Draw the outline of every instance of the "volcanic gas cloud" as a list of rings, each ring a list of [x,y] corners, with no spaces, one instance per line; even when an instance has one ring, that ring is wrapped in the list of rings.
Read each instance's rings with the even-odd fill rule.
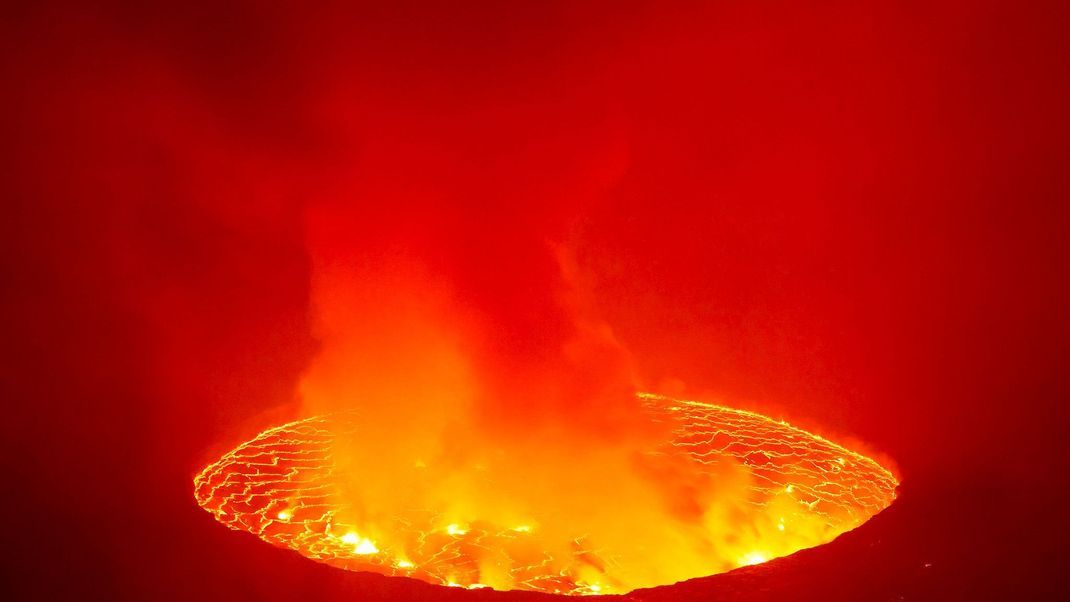
[[[300,380],[297,420],[242,444],[196,478],[197,501],[225,524],[338,566],[412,576],[439,584],[570,593],[621,592],[733,569],[827,541],[891,503],[896,480],[872,461],[807,433],[753,414],[645,395],[641,370],[601,315],[589,256],[593,217],[627,171],[630,156],[626,120],[578,85],[566,93],[502,98],[444,97],[431,108],[398,102],[400,91],[388,87],[376,102],[367,91],[342,85],[322,95],[321,130],[331,132],[329,161],[302,195],[304,233],[311,277],[311,316],[319,350]]]
[[[889,472],[870,459],[791,426],[750,412],[638,393],[634,366],[586,291],[584,270],[575,259],[568,206],[487,208],[479,219],[457,216],[418,186],[399,194],[389,163],[361,180],[356,193],[387,209],[357,211],[342,201],[326,201],[308,208],[307,236],[313,271],[313,308],[322,349],[300,383],[303,419],[266,431],[211,464],[196,479],[196,500],[223,523],[334,566],[417,578],[437,584],[573,594],[618,593],[724,571],[824,543],[889,505],[897,482]],[[473,191],[443,172],[435,174],[461,190]],[[390,202],[402,197],[402,211]]]

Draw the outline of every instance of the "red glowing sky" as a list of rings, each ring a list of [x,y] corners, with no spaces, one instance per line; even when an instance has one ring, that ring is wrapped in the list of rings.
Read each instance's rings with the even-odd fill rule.
[[[1024,587],[1055,593],[1057,530],[1067,416],[1066,215],[1070,88],[1065,8],[997,2],[882,6],[851,2],[807,6],[786,4],[388,3],[390,7],[186,3],[150,8],[103,1],[89,6],[27,3],[11,8],[4,24],[6,199],[2,223],[5,335],[5,516],[15,517],[9,564],[22,597],[191,600],[392,598],[439,594],[376,578],[334,573],[219,529],[190,499],[190,477],[209,459],[288,412],[298,380],[319,347],[310,301],[316,248],[330,257],[413,258],[508,334],[514,363],[543,353],[555,273],[543,245],[563,242],[582,271],[584,296],[626,350],[644,388],[761,410],[894,458],[904,482],[904,524],[886,532],[924,531],[940,571],[932,578],[896,572],[878,584],[858,576],[851,592],[944,599]],[[353,232],[340,246],[313,226],[316,206]],[[881,552],[880,563],[918,552],[905,544]],[[814,578],[836,574],[817,557]],[[961,512],[976,528],[941,519]]]

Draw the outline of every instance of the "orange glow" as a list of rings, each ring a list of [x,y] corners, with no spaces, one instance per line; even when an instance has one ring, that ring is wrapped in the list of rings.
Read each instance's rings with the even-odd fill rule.
[[[740,566],[746,566],[763,563],[770,559],[762,552],[757,551],[753,552],[747,552],[739,561]]]
[[[408,463],[429,486],[419,490],[423,504],[405,491],[396,491],[396,509],[381,514],[363,500],[359,472],[336,460],[337,441],[360,441],[360,420],[352,413],[310,418],[267,430],[206,467],[194,480],[197,503],[230,528],[250,532],[266,541],[338,568],[412,577],[444,586],[528,590],[575,595],[625,592],[752,565],[826,542],[861,523],[893,502],[897,481],[891,473],[873,460],[797,428],[752,412],[640,393],[641,405],[652,421],[672,424],[670,439],[645,451],[643,461],[670,463],[674,471],[686,473],[660,489],[661,497],[617,495],[615,516],[635,517],[631,522],[598,521],[599,508],[573,515],[553,515],[565,506],[532,484],[532,499],[481,498],[464,489],[472,483],[434,472],[433,462]],[[589,480],[610,491],[617,485],[614,474],[590,474]],[[457,505],[454,500],[494,499],[494,506],[486,502]],[[552,491],[552,495],[567,499],[571,491]],[[398,476],[398,484],[410,483],[411,476]],[[694,499],[709,502],[692,509]],[[695,496],[694,490],[718,493]],[[369,476],[376,466],[362,467]]]

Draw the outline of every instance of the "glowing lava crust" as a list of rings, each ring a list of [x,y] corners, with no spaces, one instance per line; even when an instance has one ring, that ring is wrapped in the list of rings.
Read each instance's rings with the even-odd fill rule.
[[[460,521],[436,508],[401,508],[392,516],[361,523],[342,501],[353,495],[332,454],[335,439],[359,433],[359,420],[348,415],[309,418],[269,429],[206,467],[194,480],[196,502],[230,529],[247,531],[272,544],[339,568],[410,577],[436,584],[472,588],[489,587],[575,595],[625,592],[754,564],[826,542],[863,522],[893,502],[897,482],[893,474],[871,459],[792,426],[755,413],[706,404],[645,394],[639,395],[654,420],[672,420],[673,435],[660,452],[681,455],[696,473],[721,474],[716,465],[730,463],[746,473],[738,502],[726,522],[731,532],[708,550],[708,557],[667,577],[629,576],[627,567],[667,555],[665,550],[649,549],[636,539],[633,550],[605,549],[579,528],[566,548],[543,541],[540,523],[495,524],[478,520]]]

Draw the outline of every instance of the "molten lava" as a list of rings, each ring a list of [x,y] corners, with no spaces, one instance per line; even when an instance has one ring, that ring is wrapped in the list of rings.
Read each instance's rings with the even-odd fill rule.
[[[194,480],[197,503],[228,527],[253,533],[265,541],[339,568],[411,577],[435,584],[471,588],[517,589],[576,595],[625,592],[752,565],[823,543],[863,522],[893,502],[897,481],[890,472],[871,459],[795,427],[752,412],[646,394],[639,395],[651,420],[670,424],[671,437],[643,454],[656,466],[670,466],[678,478],[666,479],[659,498],[621,497],[619,504],[663,505],[664,524],[618,524],[590,529],[577,517],[550,515],[540,500],[502,502],[513,510],[482,517],[457,511],[435,494],[415,500],[411,492],[397,491],[397,507],[387,514],[370,512],[362,504],[361,483],[339,455],[338,441],[360,441],[360,419],[352,413],[315,417],[269,429],[206,467]],[[414,459],[411,469],[417,480],[449,483],[448,475],[434,475],[435,465]],[[704,488],[730,492],[732,503],[701,497],[693,493]],[[591,475],[611,486],[614,475]],[[646,508],[636,507],[635,517],[647,517]],[[399,476],[398,483],[410,483],[413,475]],[[556,491],[555,495],[567,498],[571,491]],[[377,467],[364,466],[370,475]]]

